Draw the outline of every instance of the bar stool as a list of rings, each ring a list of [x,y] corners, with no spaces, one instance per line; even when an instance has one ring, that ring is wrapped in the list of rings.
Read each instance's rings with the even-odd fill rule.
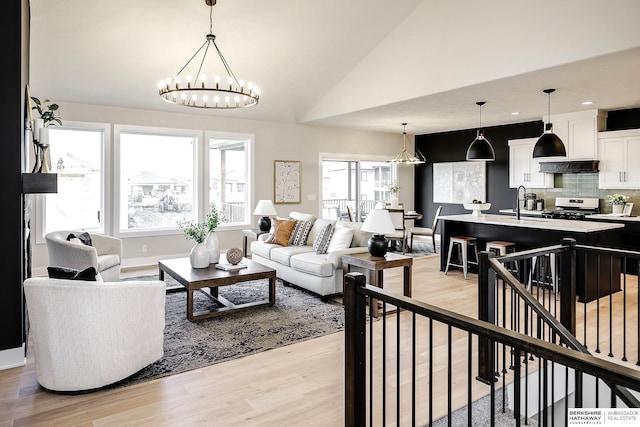
[[[535,277],[537,284],[548,285],[553,289],[556,301],[558,299],[557,295],[558,289],[556,283],[556,253],[532,257],[532,266],[530,271],[527,289],[531,292],[533,282]],[[539,259],[541,263],[541,267],[538,266]],[[537,272],[536,276],[534,277],[534,272]]]
[[[516,244],[514,242],[504,241],[490,241],[486,243],[486,251],[490,251],[494,252],[498,256],[503,256],[509,253],[514,252],[516,248]],[[513,262],[513,272],[518,272],[518,267],[517,262]]]
[[[463,269],[464,278],[467,279],[468,264],[478,265],[478,259],[477,240],[475,237],[463,236],[455,236],[450,238],[448,251],[447,264],[445,270],[445,274],[447,274],[449,267],[458,267]],[[458,260],[462,264],[456,264],[451,262],[451,257],[454,245],[457,245],[458,253]],[[468,260],[468,250],[471,245],[474,249],[475,260]]]

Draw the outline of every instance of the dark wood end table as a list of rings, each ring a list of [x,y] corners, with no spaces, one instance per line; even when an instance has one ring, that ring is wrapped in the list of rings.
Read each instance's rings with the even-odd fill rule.
[[[224,313],[251,307],[264,306],[274,306],[276,297],[276,271],[272,269],[245,258],[241,261],[248,267],[233,271],[226,271],[215,268],[214,264],[202,269],[195,269],[191,267],[190,260],[185,258],[162,260],[158,261],[159,271],[159,279],[164,280],[165,273],[177,281],[187,289],[187,303],[186,312],[188,321],[193,321],[220,315]],[[260,279],[269,279],[269,296],[268,300],[255,301],[242,304],[234,304],[218,294],[218,287],[251,281]],[[223,307],[213,308],[209,311],[193,312],[194,292],[206,287],[210,289],[210,297]]]
[[[369,274],[368,281],[371,285],[383,288],[384,282],[384,270],[390,268],[399,267],[403,268],[403,295],[410,297],[412,292],[412,268],[413,258],[408,256],[398,254],[389,252],[383,257],[373,257],[367,252],[354,254],[343,255],[342,260],[344,274],[350,273],[352,265],[358,267],[368,270]],[[379,311],[377,301],[372,301],[370,306],[373,317],[378,317]]]
[[[265,232],[258,229],[244,229],[243,231],[242,229],[243,235],[243,256],[247,257],[247,242],[248,238],[250,238],[254,240],[257,240],[259,236],[263,234],[267,234],[269,232]]]

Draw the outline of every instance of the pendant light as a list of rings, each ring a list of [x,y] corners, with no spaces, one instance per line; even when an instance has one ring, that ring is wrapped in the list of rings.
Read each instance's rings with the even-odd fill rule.
[[[415,149],[415,155],[408,152],[406,147],[407,141],[406,125],[409,123],[402,123],[403,131],[401,139],[403,144],[403,149],[396,157],[386,163],[406,164],[413,165],[423,164],[427,161],[424,156],[419,150]]]
[[[566,150],[564,145],[560,138],[553,132],[550,117],[550,94],[556,90],[554,89],[545,89],[543,92],[548,94],[548,122],[545,127],[545,130],[536,143],[533,152],[533,158],[544,157],[566,157]]]
[[[491,161],[495,160],[495,152],[489,141],[484,137],[482,125],[481,107],[487,102],[475,102],[480,108],[480,126],[477,131],[477,135],[474,141],[470,145],[466,154],[466,160],[472,160]]]

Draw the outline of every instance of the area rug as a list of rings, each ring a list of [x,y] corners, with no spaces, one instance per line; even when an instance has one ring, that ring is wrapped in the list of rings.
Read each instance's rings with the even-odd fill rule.
[[[272,307],[254,307],[195,322],[186,320],[186,291],[169,293],[166,297],[164,355],[161,359],[121,382],[117,386],[130,385],[202,367],[344,330],[344,306],[334,301],[322,302],[318,296],[294,286],[285,286],[278,278],[276,286],[276,304]],[[219,294],[235,304],[262,299],[268,299],[268,280],[258,280],[241,284],[219,287]],[[210,307],[211,299],[200,292],[194,292],[194,311]],[[156,280],[158,275],[132,277],[122,280]],[[165,276],[168,288],[177,282]]]
[[[428,256],[432,256],[440,253],[440,243],[438,239],[436,242],[436,247],[437,253],[433,251],[433,246],[430,239],[428,240],[422,240],[414,239],[413,249],[404,253],[404,255],[413,257],[414,258],[419,258]]]

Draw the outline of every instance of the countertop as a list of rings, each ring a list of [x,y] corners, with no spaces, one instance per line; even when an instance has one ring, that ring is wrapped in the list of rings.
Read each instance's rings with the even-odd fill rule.
[[[592,214],[594,215],[589,215],[585,217],[587,220],[590,219],[606,220],[619,221],[636,222],[640,222],[640,217],[636,216],[622,216],[619,214]]]
[[[551,211],[545,210],[534,210],[522,209],[520,213],[523,215],[536,216],[540,216],[544,214],[544,213],[548,213]],[[501,213],[504,214],[516,215],[516,211],[513,209],[502,209],[498,211]]]
[[[640,222],[640,216],[623,216],[620,214],[615,214],[609,213],[607,214],[594,214],[585,216],[586,221],[590,219],[604,220],[621,221],[636,222]],[[523,209],[521,212],[521,216],[533,216],[538,217],[546,213],[551,212],[546,210],[540,211]],[[516,214],[515,210],[511,209],[502,209],[498,211],[502,214],[514,215]]]
[[[589,233],[624,228],[624,224],[617,222],[588,221],[541,218],[522,218],[519,220],[513,216],[490,214],[483,214],[478,216],[470,214],[461,214],[459,215],[449,215],[439,216],[440,220],[451,220],[470,223],[507,226],[525,228],[530,228],[550,230],[565,231],[580,233]]]

